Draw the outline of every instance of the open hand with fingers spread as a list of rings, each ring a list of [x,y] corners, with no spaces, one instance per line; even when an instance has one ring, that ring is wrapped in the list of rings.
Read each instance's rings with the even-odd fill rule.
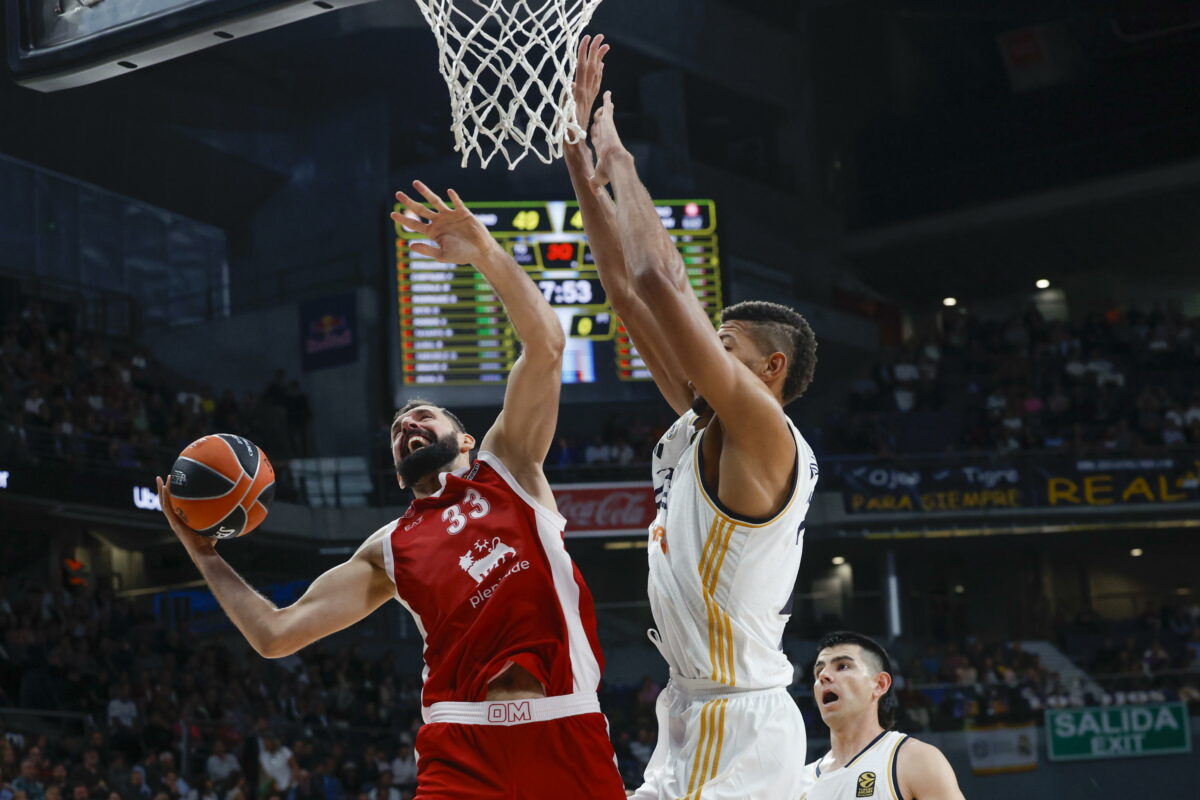
[[[420,181],[414,181],[413,186],[432,207],[416,201],[403,192],[397,192],[395,196],[413,216],[393,212],[390,217],[401,225],[430,239],[435,244],[417,242],[410,245],[413,251],[445,263],[477,265],[498,253],[503,254],[485,226],[476,219],[453,189],[447,190],[454,207],[449,207],[442,198]]]
[[[596,153],[595,173],[591,181],[594,188],[600,188],[608,184],[610,179],[609,170],[617,159],[633,158],[624,147],[615,126],[613,119],[614,106],[612,100],[611,91],[605,91],[603,106],[595,112],[591,129],[592,145]]]
[[[586,131],[590,123],[592,110],[595,105],[602,81],[604,66],[604,58],[611,47],[603,42],[605,37],[601,34],[595,37],[585,36],[581,39],[578,51],[578,63],[575,81],[571,86],[575,103],[577,124]]]

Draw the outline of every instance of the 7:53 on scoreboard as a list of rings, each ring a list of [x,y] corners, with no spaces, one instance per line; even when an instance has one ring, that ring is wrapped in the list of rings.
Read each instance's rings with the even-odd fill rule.
[[[579,307],[591,307],[604,308],[607,304],[607,297],[599,278],[554,279],[543,278],[536,281],[538,288],[552,306]]]

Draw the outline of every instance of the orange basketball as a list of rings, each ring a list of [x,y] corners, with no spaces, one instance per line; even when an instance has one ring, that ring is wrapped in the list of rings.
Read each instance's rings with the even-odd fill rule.
[[[249,440],[233,434],[216,434],[200,438],[186,447],[175,462],[169,481],[171,511],[191,529],[200,535],[222,539],[238,537],[253,530],[265,519],[275,488],[275,472],[264,452]]]

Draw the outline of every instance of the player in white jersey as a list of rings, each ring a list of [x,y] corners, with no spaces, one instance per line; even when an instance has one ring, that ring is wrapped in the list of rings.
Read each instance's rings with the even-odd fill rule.
[[[953,770],[939,749],[891,729],[897,708],[887,652],[877,642],[861,634],[844,631],[828,634],[820,641],[814,668],[814,693],[821,715],[831,732],[831,750],[822,758],[806,767],[806,789],[799,800],[856,800],[869,797],[878,800],[964,800]]]
[[[658,513],[649,535],[649,596],[657,628],[650,635],[670,666],[670,681],[657,702],[659,738],[636,798],[701,800],[795,800],[803,784],[804,721],[786,689],[794,673],[780,646],[802,552],[804,519],[818,476],[812,451],[782,410],[811,383],[817,342],[806,320],[790,308],[767,302],[740,303],[724,310],[717,331],[693,293],[685,267],[612,124],[612,99],[608,93],[591,129],[596,163],[585,143],[567,147],[567,159],[600,279],[664,397],[681,416],[654,449],[653,476]],[[581,42],[575,101],[583,124],[597,97],[606,47],[599,38]],[[617,203],[603,187],[611,182]]]

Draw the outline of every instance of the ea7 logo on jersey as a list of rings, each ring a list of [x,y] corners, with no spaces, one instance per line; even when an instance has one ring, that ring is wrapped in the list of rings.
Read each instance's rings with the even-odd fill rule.
[[[875,792],[876,776],[874,772],[865,772],[858,775],[856,797],[861,798],[872,797]]]

